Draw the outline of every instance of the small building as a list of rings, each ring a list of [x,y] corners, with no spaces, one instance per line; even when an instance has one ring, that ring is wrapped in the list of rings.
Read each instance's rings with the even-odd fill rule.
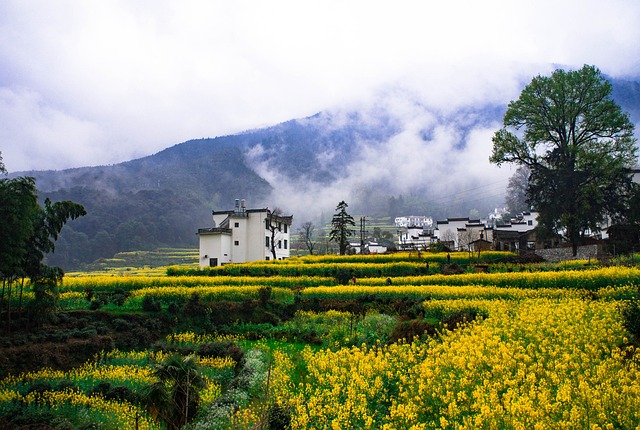
[[[538,212],[523,212],[510,220],[510,222],[497,225],[493,227],[493,241],[495,250],[503,251],[520,252],[531,251],[542,248],[543,244],[537,242],[535,231],[538,224],[537,218]]]
[[[199,242],[199,267],[213,267],[229,263],[239,263],[253,261],[273,259],[275,250],[275,258],[279,260],[290,257],[290,233],[293,216],[284,216],[277,211],[272,211],[267,208],[255,209],[247,209],[244,199],[236,199],[234,209],[225,211],[212,211],[213,226],[209,228],[202,228],[198,230]]]
[[[467,217],[463,218],[449,218],[437,221],[436,234],[439,241],[452,250],[467,250],[470,242],[480,238],[480,232],[485,230],[485,225],[478,220],[471,220]]]
[[[427,249],[429,246],[437,241],[436,237],[434,235],[434,230],[425,226],[409,225],[409,226],[398,230],[398,241],[397,248],[400,250],[414,250]]]
[[[349,250],[355,254],[381,254],[387,252],[387,247],[377,242],[371,240],[367,240],[364,244],[364,250],[361,250],[361,243],[353,241],[349,242]]]

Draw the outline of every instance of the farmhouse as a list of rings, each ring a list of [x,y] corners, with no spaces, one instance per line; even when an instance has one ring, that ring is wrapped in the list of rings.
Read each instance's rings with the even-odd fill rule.
[[[199,261],[200,267],[213,267],[229,263],[237,263],[261,260],[269,260],[274,258],[280,260],[290,257],[290,233],[293,216],[282,215],[279,210],[272,211],[267,208],[255,209],[247,209],[245,200],[236,199],[234,209],[225,211],[212,211],[213,227],[198,229],[199,243]]]

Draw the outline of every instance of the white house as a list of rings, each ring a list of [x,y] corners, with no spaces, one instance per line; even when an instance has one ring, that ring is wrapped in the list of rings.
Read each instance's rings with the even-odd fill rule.
[[[417,227],[423,227],[428,228],[432,226],[433,222],[432,217],[422,216],[417,216],[414,215],[410,216],[395,217],[395,227],[408,227],[412,226]]]
[[[229,263],[238,263],[252,261],[273,259],[273,252],[275,251],[275,258],[279,260],[290,257],[290,233],[293,216],[285,216],[278,213],[274,213],[267,208],[257,209],[246,209],[245,200],[236,199],[234,209],[226,211],[212,211],[213,223],[212,228],[203,228],[198,230],[199,242],[199,261],[200,267],[213,267]]]
[[[407,250],[426,249],[428,246],[437,241],[434,235],[434,231],[426,226],[420,226],[412,224],[404,228],[398,230],[398,249],[403,250]]]
[[[444,220],[437,220],[436,225],[435,234],[438,240],[453,250],[458,250],[472,241],[479,238],[479,232],[476,238],[467,237],[467,233],[476,229],[480,229],[480,220],[471,220],[467,217],[464,218],[448,218]]]

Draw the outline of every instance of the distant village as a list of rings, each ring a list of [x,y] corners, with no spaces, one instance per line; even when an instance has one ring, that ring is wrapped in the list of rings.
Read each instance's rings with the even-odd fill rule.
[[[559,261],[574,258],[586,259],[606,257],[602,252],[602,241],[609,239],[609,222],[605,221],[596,232],[587,231],[583,246],[579,246],[577,255],[573,256],[572,249],[558,237],[553,239],[537,237],[538,213],[534,211],[512,214],[505,208],[497,208],[485,218],[473,219],[467,217],[449,218],[433,221],[432,217],[420,215],[401,216],[394,218],[395,230],[394,240],[383,240],[379,237],[373,237],[363,231],[351,237],[349,252],[371,254],[388,252],[393,250],[406,251],[424,251],[437,247],[451,251],[481,252],[487,250],[505,251],[536,254],[548,261]],[[212,212],[212,227],[198,229],[200,262],[200,267],[213,267],[225,264],[262,260],[281,260],[291,257],[293,216],[281,214],[279,210],[272,211],[267,208],[247,209],[245,199],[236,199],[234,209]],[[640,184],[640,169],[634,169],[632,181]]]
[[[536,253],[551,261],[570,258],[571,248],[562,248],[560,240],[541,240],[536,237],[537,212],[523,212],[515,215],[509,214],[506,208],[497,208],[484,219],[471,219],[467,217],[450,218],[435,221],[429,216],[402,216],[394,218],[395,230],[394,241],[385,241],[369,236],[353,236],[350,241],[350,252],[372,254],[393,251],[425,251],[436,247],[449,251],[480,252],[490,250]],[[213,267],[225,264],[262,260],[281,260],[291,257],[293,216],[271,211],[267,208],[248,209],[244,200],[237,199],[233,209],[212,212],[212,227],[198,229],[200,261],[200,267]],[[592,244],[580,248],[578,258],[595,258],[599,250],[595,243],[607,238],[606,226],[590,237]]]

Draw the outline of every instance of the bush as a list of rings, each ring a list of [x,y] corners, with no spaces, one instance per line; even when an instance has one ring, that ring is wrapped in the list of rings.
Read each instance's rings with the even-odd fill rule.
[[[408,342],[413,341],[415,337],[419,338],[425,335],[432,335],[436,333],[436,328],[426,320],[422,319],[413,319],[409,320],[405,320],[398,322],[392,331],[389,337],[391,342],[395,342],[404,339]]]
[[[206,310],[203,304],[201,303],[199,294],[193,293],[185,304],[184,307],[184,313],[189,316],[193,317],[200,316],[206,314]]]
[[[636,299],[630,301],[624,302],[619,308],[623,318],[623,325],[627,331],[637,339],[640,339],[640,300]]]
[[[161,305],[154,297],[149,295],[145,295],[143,298],[142,303],[142,307],[143,311],[148,312],[159,312],[161,309]]]
[[[354,276],[354,272],[353,269],[341,268],[340,268],[336,270],[336,274],[335,276],[338,283],[342,285],[347,285]]]
[[[264,286],[266,287],[261,287],[258,291],[258,295],[260,303],[264,306],[265,306],[271,297],[272,293],[272,288],[269,286]]]
[[[232,358],[236,363],[240,363],[244,357],[244,350],[232,340],[220,341],[200,344],[197,350],[197,354],[202,357],[222,357],[220,358],[228,357]]]
[[[117,306],[123,306],[128,297],[127,296],[126,294],[118,293],[114,294],[111,298],[111,302],[115,304]]]
[[[101,300],[99,299],[93,299],[90,303],[89,309],[92,310],[98,310],[102,305],[103,304]]]
[[[268,430],[285,430],[290,428],[291,418],[290,413],[277,403],[270,405],[268,411]]]

